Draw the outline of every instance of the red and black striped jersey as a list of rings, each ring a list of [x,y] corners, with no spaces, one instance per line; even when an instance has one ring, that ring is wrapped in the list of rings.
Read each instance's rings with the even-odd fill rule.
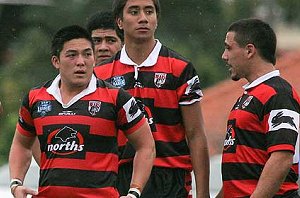
[[[86,197],[90,198],[109,197],[120,197],[115,187],[117,178],[118,162],[117,133],[120,128],[127,134],[132,133],[142,125],[146,120],[137,105],[135,99],[122,89],[117,88],[104,81],[95,78],[95,90],[83,96],[66,108],[51,94],[46,90],[52,85],[53,81],[48,82],[42,86],[33,89],[24,97],[22,105],[20,109],[19,120],[17,127],[20,133],[26,136],[38,136],[42,153],[41,160],[41,167],[39,185],[39,193],[37,197]]]
[[[161,45],[158,40],[156,46],[144,63],[137,65],[129,59],[124,48],[116,54],[114,58],[103,63],[95,67],[94,71],[98,78],[105,80],[116,86],[123,88],[135,97],[140,108],[145,115],[151,128],[156,147],[156,158],[153,166],[176,168],[191,169],[191,163],[189,149],[186,140],[185,133],[180,110],[180,105],[188,105],[200,100],[202,96],[199,79],[193,66],[192,63],[168,48]],[[125,146],[126,139],[119,139],[121,158],[120,164],[132,159],[134,151],[129,145]]]
[[[227,131],[224,143],[222,162],[222,173],[224,197],[249,197],[255,189],[262,171],[272,152],[281,151],[288,151],[294,153],[294,157],[293,164],[275,197],[285,195],[298,189],[297,181],[298,177],[299,145],[298,141],[300,102],[298,95],[289,83],[280,77],[278,71],[273,71],[260,78],[248,85],[245,90],[244,94],[237,100],[230,113],[227,125]]]

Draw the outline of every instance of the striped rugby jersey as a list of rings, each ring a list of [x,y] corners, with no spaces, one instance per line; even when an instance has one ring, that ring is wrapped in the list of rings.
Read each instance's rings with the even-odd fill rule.
[[[135,64],[128,56],[125,50],[125,46],[113,58],[102,63],[93,69],[98,78],[102,79],[118,87],[122,87],[135,97],[140,108],[144,112],[152,131],[156,146],[156,158],[153,166],[176,168],[182,168],[188,170],[192,169],[189,149],[186,140],[185,133],[180,110],[180,105],[188,105],[200,100],[202,96],[199,79],[197,74],[191,62],[190,62],[175,52],[164,46],[156,39],[156,45],[151,53],[145,61],[140,65]],[[120,164],[124,163],[131,160],[135,150],[127,144],[125,138],[121,136],[118,140],[120,147]]]
[[[135,100],[128,93],[121,89],[116,88],[101,80],[97,79],[93,76],[88,88],[79,94],[80,96],[71,104],[64,106],[56,98],[54,84],[60,80],[57,78],[53,81],[48,82],[42,86],[32,89],[24,98],[20,111],[19,121],[17,127],[20,133],[26,136],[38,136],[42,153],[41,160],[41,167],[39,185],[39,193],[38,198],[43,197],[85,197],[89,198],[98,197],[120,197],[115,187],[118,167],[117,136],[118,130],[121,129],[127,134],[131,134],[143,124],[146,120],[139,109]]]
[[[260,176],[265,165],[271,153],[278,151],[288,151],[294,153],[294,162],[288,174],[275,197],[288,194],[298,189],[297,181],[298,177],[299,145],[297,138],[299,129],[299,115],[300,109],[299,102],[299,98],[297,94],[290,84],[279,76],[279,71],[276,70],[261,77],[247,86],[243,95],[236,102],[231,111],[227,125],[227,131],[224,143],[222,162],[222,173],[224,197],[249,197],[255,189]]]

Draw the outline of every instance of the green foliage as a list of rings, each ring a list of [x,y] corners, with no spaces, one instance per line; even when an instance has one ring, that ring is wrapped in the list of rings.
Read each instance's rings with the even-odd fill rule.
[[[53,35],[58,29],[66,25],[77,24],[85,26],[88,17],[95,12],[101,10],[107,10],[111,9],[111,0],[53,0],[54,4],[50,6],[24,6],[0,5],[0,25],[8,28],[1,30],[0,45],[0,99],[4,106],[4,114],[0,118],[0,164],[7,160],[7,157],[16,124],[19,106],[24,95],[31,87],[38,85],[47,80],[54,77],[57,73],[51,64],[50,59],[50,42]],[[225,33],[228,25],[235,20],[242,18],[255,16],[257,9],[263,7],[272,12],[268,6],[270,4],[281,8],[283,14],[283,18],[289,22],[299,24],[300,16],[299,12],[300,6],[300,0],[276,0],[272,1],[264,0],[193,0],[186,1],[180,0],[161,0],[161,7],[162,11],[156,36],[164,44],[178,52],[192,61],[200,77],[202,88],[210,86],[227,77],[227,71],[221,58]]]

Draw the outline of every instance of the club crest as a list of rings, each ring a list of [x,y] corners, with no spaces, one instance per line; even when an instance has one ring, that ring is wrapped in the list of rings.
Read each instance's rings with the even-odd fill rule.
[[[94,116],[100,111],[101,106],[101,102],[99,101],[89,101],[89,103],[88,110],[91,115]]]
[[[159,88],[165,83],[167,75],[166,73],[155,73],[154,78],[154,84],[157,85],[155,86]]]

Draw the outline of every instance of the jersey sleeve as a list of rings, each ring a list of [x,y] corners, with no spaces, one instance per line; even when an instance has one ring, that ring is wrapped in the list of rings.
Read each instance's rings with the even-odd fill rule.
[[[177,90],[178,98],[180,99],[179,102],[180,105],[189,105],[194,103],[195,102],[200,101],[203,96],[200,85],[200,81],[195,69],[194,68],[192,64],[193,63],[188,63],[186,67],[183,71],[179,78],[178,86]]]
[[[132,133],[136,130],[145,122],[146,122],[144,115],[139,108],[135,99],[128,93],[122,89],[120,89],[118,94],[117,101],[118,116],[117,123],[119,128],[127,135],[131,134]]]
[[[267,122],[267,149],[269,153],[276,151],[284,150],[288,151],[295,152],[295,147],[297,140],[299,129],[299,103],[291,95],[287,94],[277,94],[271,98],[266,105],[266,111],[268,111],[266,122]]]
[[[29,103],[29,94],[27,94],[23,99],[21,106],[19,110],[19,115],[18,119],[17,126],[16,126],[19,132],[24,135],[30,137],[35,136],[35,129],[32,117],[30,111],[31,113],[31,111]]]

